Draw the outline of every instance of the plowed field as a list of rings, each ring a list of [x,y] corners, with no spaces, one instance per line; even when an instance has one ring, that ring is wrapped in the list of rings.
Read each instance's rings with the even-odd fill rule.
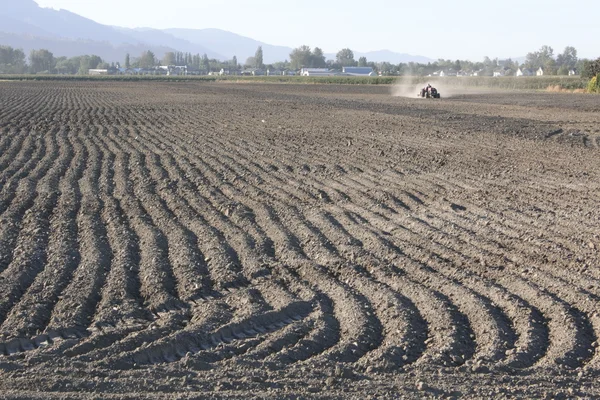
[[[600,96],[549,93],[503,92],[454,96],[440,101],[393,97],[391,87],[204,83],[116,83],[0,82],[0,397],[275,398],[572,397],[600,397]]]

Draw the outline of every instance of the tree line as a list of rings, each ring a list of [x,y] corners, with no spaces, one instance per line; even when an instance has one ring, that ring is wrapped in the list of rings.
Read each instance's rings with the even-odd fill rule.
[[[85,55],[73,57],[56,57],[47,49],[31,50],[28,59],[23,51],[9,46],[0,46],[0,73],[11,74],[23,74],[27,73],[38,74],[87,74],[89,69],[141,68],[148,69],[161,65],[165,66],[172,65],[183,66],[203,73],[216,72],[221,70],[238,71],[245,68],[251,68],[275,70],[297,70],[301,68],[318,68],[341,69],[348,66],[370,67],[384,75],[408,75],[427,76],[441,70],[468,71],[477,71],[480,76],[492,76],[495,71],[502,70],[504,75],[514,75],[519,67],[535,71],[543,67],[545,75],[567,75],[572,69],[584,77],[590,78],[598,73],[595,68],[600,62],[600,58],[595,61],[577,58],[577,49],[571,46],[566,47],[563,52],[555,56],[553,48],[545,45],[537,51],[528,53],[522,65],[510,59],[504,60],[486,58],[478,63],[467,60],[439,60],[427,63],[406,63],[372,62],[363,57],[355,60],[354,52],[348,48],[341,49],[332,60],[327,60],[321,48],[303,45],[292,50],[289,59],[271,64],[265,64],[263,50],[260,45],[254,55],[239,64],[236,55],[230,60],[211,59],[205,54],[195,54],[180,52],[166,52],[160,60],[152,51],[146,51],[134,58],[127,54],[123,62],[107,62],[96,55]]]

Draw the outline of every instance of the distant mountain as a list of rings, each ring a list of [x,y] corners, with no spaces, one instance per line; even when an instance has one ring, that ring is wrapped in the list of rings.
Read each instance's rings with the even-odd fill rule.
[[[209,48],[216,49],[223,54],[229,59],[235,55],[239,62],[243,62],[249,57],[254,56],[258,46],[262,46],[264,62],[268,64],[280,61],[289,60],[289,56],[294,48],[282,46],[275,46],[233,33],[217,29],[164,29],[163,31],[171,34],[176,37],[186,40],[195,44],[201,44]],[[393,52],[388,50],[382,50],[363,53],[359,52],[354,52],[356,61],[360,57],[365,56],[368,61],[379,62],[385,61],[397,64],[401,62],[405,63],[410,62],[428,63],[435,60],[425,57]],[[335,59],[337,54],[331,53],[327,53],[325,59]]]
[[[218,52],[224,55],[226,59],[231,59],[235,55],[240,63],[245,62],[247,58],[254,56],[258,47],[262,45],[264,63],[269,64],[280,61],[289,60],[289,56],[293,49],[288,47],[271,45],[246,37],[230,32],[218,29],[181,29],[175,28],[162,30],[178,38],[183,39],[195,44],[218,50]]]
[[[354,59],[358,61],[359,58],[365,56],[368,62],[389,62],[395,64],[412,62],[423,63],[433,62],[435,60],[422,56],[414,56],[409,54],[393,52],[389,50],[378,50],[380,51],[362,52],[353,51],[354,55]],[[326,59],[336,59],[336,54],[334,53],[325,53]]]
[[[356,61],[363,56],[367,58],[367,61],[380,62],[389,62],[395,64],[412,62],[419,63],[427,64],[429,62],[433,62],[434,60],[423,56],[413,55],[402,53],[393,52],[389,50],[380,50],[378,51],[373,51],[364,53],[358,52],[354,52]]]
[[[123,62],[127,53],[133,56],[139,55],[145,51],[150,50],[157,54],[163,54],[168,51],[175,51],[169,47],[155,46],[150,46],[143,44],[125,44],[117,46],[97,41],[83,40],[65,39],[49,37],[43,37],[21,34],[15,34],[0,32],[0,45],[8,45],[15,48],[23,49],[28,56],[30,50],[39,49],[48,49],[57,57],[61,56],[72,57],[87,54],[94,54],[109,62]]]
[[[161,30],[149,28],[131,29],[104,25],[66,10],[57,10],[40,7],[34,0],[0,0],[0,44],[23,49],[27,55],[33,49],[47,49],[56,55],[69,57],[86,54],[95,54],[109,62],[123,61],[127,52],[133,57],[140,55],[143,51],[150,50],[160,59],[168,51],[177,51],[195,54],[207,54],[209,58],[228,60],[235,56],[241,64],[254,55],[258,47],[262,46],[264,63],[269,64],[279,61],[289,60],[289,56],[293,49],[289,47],[272,45],[230,32],[217,29],[169,29]],[[432,61],[425,57],[396,53],[386,50],[374,52],[355,53],[355,59],[365,55],[368,61],[386,61],[394,63],[413,61],[420,62]],[[326,55],[327,59],[335,59],[335,54]]]
[[[27,55],[30,50],[43,48],[49,50],[57,56],[65,56],[69,57],[86,54],[95,54],[110,62],[123,61],[127,52],[134,56],[140,54],[144,51],[151,50],[157,55],[161,55],[168,51],[175,51],[175,49],[162,44],[141,41],[136,37],[65,10],[56,10],[40,7],[32,0],[0,0],[0,44],[23,49]]]

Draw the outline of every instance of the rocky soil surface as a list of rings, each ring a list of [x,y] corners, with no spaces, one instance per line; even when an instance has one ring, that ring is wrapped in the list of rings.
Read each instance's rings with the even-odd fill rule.
[[[497,92],[459,95],[439,100],[394,97],[392,87],[232,83],[0,82],[0,398],[341,398],[600,398],[600,97],[560,93]]]

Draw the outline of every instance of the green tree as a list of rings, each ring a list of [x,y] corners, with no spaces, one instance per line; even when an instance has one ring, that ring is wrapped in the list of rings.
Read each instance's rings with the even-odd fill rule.
[[[18,74],[26,72],[27,66],[25,60],[25,53],[20,49],[15,49],[9,46],[0,46],[0,73],[5,73]]]
[[[556,60],[556,64],[559,69],[559,75],[567,75],[569,70],[575,68],[578,62],[577,51],[573,46],[567,46],[562,53],[558,55]]]
[[[314,68],[322,68],[326,67],[326,63],[325,56],[321,48],[317,47],[315,47],[312,52],[310,62],[310,66]]]
[[[129,53],[127,53],[125,59],[125,68],[130,68],[131,66],[130,60],[130,56]]]
[[[140,68],[150,68],[154,67],[157,63],[156,58],[153,52],[148,50],[148,51],[143,52],[138,61],[138,64]]]
[[[238,69],[238,63],[237,58],[234,54],[232,61],[233,69],[236,70]]]
[[[378,68],[373,68],[380,71],[382,75],[392,75],[396,72],[394,69],[393,65],[388,62],[381,62]],[[360,65],[360,58],[359,60],[359,67]]]
[[[103,61],[100,56],[95,55],[91,55],[90,57],[89,55],[89,68],[94,69],[99,68],[99,65],[104,62]]]
[[[244,65],[245,68],[256,68],[256,61],[255,57],[251,56],[252,57],[248,57],[245,62]]]
[[[54,69],[55,63],[54,57],[52,53],[44,48],[40,50],[32,50],[29,57],[31,65],[30,66],[32,73],[36,74],[42,72],[50,72]]]
[[[354,66],[356,65],[356,61],[354,59],[354,54],[352,50],[348,48],[347,48],[340,50],[336,55],[336,62],[342,66]]]
[[[589,60],[584,60],[582,64],[581,72],[581,76],[584,78],[590,79],[600,74],[600,58],[597,59],[593,61]]]
[[[293,69],[299,69],[305,67],[310,67],[312,64],[312,56],[311,47],[304,45],[294,49],[290,54],[290,67]]]
[[[201,65],[204,70],[206,73],[210,72],[210,62],[208,57],[206,53],[204,55],[203,53]]]
[[[163,55],[162,63],[164,66],[175,65],[176,65],[176,57],[174,52],[166,52],[164,56]]]
[[[89,69],[91,68],[90,57],[86,55],[84,56],[79,57],[79,65],[77,73],[80,75],[85,75],[89,74]]]
[[[367,65],[367,58],[363,56],[359,58],[358,62],[358,66],[361,67],[366,67]]]
[[[553,63],[549,60],[554,60],[554,51],[552,47],[545,45],[540,48],[540,51],[532,52],[527,54],[525,63],[526,67],[530,69],[535,70],[541,67],[544,68],[553,68]]]
[[[253,66],[260,69],[264,68],[263,57],[263,53],[262,46],[259,46],[256,51],[255,53],[254,60],[254,64]]]
[[[55,66],[55,68],[58,74],[69,74],[73,73],[71,67],[70,60],[63,56],[56,59]]]

